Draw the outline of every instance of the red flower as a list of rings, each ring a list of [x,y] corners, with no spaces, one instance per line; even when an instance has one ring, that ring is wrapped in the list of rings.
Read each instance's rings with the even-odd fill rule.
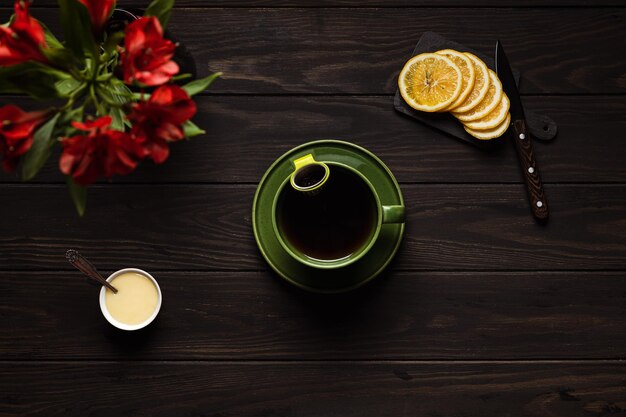
[[[33,135],[38,125],[44,121],[48,114],[48,111],[38,112],[25,112],[18,107],[11,105],[6,105],[0,108],[0,156],[3,156],[3,169],[8,172],[14,172],[21,155],[25,154],[31,147],[33,142]]]
[[[175,142],[184,138],[182,124],[192,118],[196,112],[196,104],[183,89],[175,85],[165,85],[156,89],[148,100],[132,104],[132,111],[127,117],[133,124],[132,133],[146,150],[147,155],[151,157],[155,163],[162,163],[168,158],[169,154],[168,142]]]
[[[62,141],[63,151],[59,163],[60,170],[67,175],[71,175],[77,184],[86,185],[93,183],[100,176],[110,177],[115,174],[124,175],[129,173],[135,169],[144,154],[143,149],[125,132],[107,129],[113,120],[109,115],[92,121],[88,121],[84,123],[72,122],[73,127],[89,133],[67,138]]]
[[[14,5],[15,13],[15,19],[7,26],[0,26],[0,66],[10,66],[22,63],[31,60],[43,62],[49,62],[42,52],[42,48],[47,47],[44,37],[44,32],[37,20],[31,17],[28,10],[30,5],[30,1],[22,0],[16,0]]]
[[[147,86],[154,86],[163,84],[169,81],[173,75],[177,74],[179,70],[178,64],[171,60],[174,54],[175,44],[169,40],[163,38],[163,30],[157,18],[153,17],[143,17],[127,25],[125,32],[125,50],[122,55],[122,66],[125,82],[130,84],[136,81]]]
[[[115,0],[78,0],[84,5],[85,5],[89,13],[92,25],[96,33],[100,32],[108,20],[115,5]]]

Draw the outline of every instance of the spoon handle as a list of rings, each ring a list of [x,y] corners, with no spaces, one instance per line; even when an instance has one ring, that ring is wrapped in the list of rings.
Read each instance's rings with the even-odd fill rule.
[[[115,293],[119,291],[114,287],[100,275],[100,273],[96,270],[95,266],[79,253],[75,250],[71,249],[66,252],[66,256],[69,262],[77,269],[82,272],[89,277],[100,283]]]

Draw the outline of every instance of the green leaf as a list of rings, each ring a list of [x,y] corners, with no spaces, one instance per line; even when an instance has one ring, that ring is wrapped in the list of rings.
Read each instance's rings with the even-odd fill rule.
[[[109,112],[112,118],[112,120],[111,127],[116,130],[124,131],[125,127],[124,120],[124,112],[119,108],[110,108]]]
[[[176,75],[171,78],[172,81],[179,81],[191,78],[193,74],[185,73],[183,74]]]
[[[153,0],[144,12],[144,16],[156,16],[165,30],[169,21],[170,15],[175,2],[175,0]]]
[[[113,79],[110,84],[112,92],[112,96],[116,102],[120,104],[124,104],[130,101],[130,98],[134,93],[122,82],[116,79]]]
[[[55,87],[60,96],[64,97],[68,97],[83,83],[73,78],[68,78],[56,82]]]
[[[79,185],[74,182],[71,176],[66,176],[66,183],[68,187],[68,190],[77,212],[81,218],[84,215],[86,206],[87,188]]]
[[[70,75],[51,68],[37,62],[31,61],[25,63],[8,67],[0,67],[0,93],[24,93],[39,99],[48,99],[55,98],[60,96],[55,86],[57,82],[70,78]]]
[[[123,107],[132,100],[132,92],[118,80],[112,80],[107,83],[99,84],[96,89],[97,94],[107,106],[108,108],[120,110],[122,118],[120,119],[123,123],[124,117]]]
[[[53,135],[54,128],[61,113],[57,113],[39,128],[35,133],[33,143],[29,151],[24,156],[22,160],[22,180],[27,181],[32,180],[46,162],[50,155],[53,147],[56,142],[56,138]]]
[[[63,28],[65,41],[67,46],[76,56],[81,57],[88,55],[95,57],[99,57],[98,49],[93,36],[90,17],[87,8],[77,0],[58,0],[61,24]]]
[[[108,83],[99,85],[97,91],[99,96],[101,96],[108,105],[109,114],[113,117],[112,127],[117,130],[124,131],[126,126],[125,119],[125,114],[122,106],[131,101],[132,91],[122,82],[116,79],[112,79]]]
[[[184,133],[184,135],[187,139],[200,135],[205,134],[206,132],[191,121],[187,121],[182,125]]]
[[[51,49],[52,48],[43,49],[42,51],[44,55],[47,59],[57,67],[66,69],[72,66],[80,67],[81,63],[77,60],[74,54],[67,48],[62,47]]]
[[[223,74],[221,72],[217,72],[213,74],[204,78],[195,80],[188,83],[181,87],[191,96],[197,94],[207,89],[214,81]]]

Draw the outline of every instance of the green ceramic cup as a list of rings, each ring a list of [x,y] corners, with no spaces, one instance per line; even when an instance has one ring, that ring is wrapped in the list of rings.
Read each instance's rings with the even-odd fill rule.
[[[322,269],[333,269],[342,268],[351,264],[364,257],[376,242],[382,229],[385,224],[393,224],[404,223],[405,209],[404,205],[383,205],[374,187],[364,175],[350,166],[337,162],[317,161],[312,158],[307,158],[310,163],[318,164],[323,163],[331,168],[337,166],[349,170],[367,186],[371,192],[372,201],[376,211],[369,235],[358,248],[349,255],[338,259],[326,259],[322,260],[311,257],[296,248],[281,231],[277,214],[281,196],[285,189],[292,187],[292,175],[285,179],[274,197],[272,207],[272,226],[277,239],[286,252],[294,259],[310,267]],[[302,169],[302,157],[293,160],[294,170]],[[332,172],[328,180],[332,182]]]

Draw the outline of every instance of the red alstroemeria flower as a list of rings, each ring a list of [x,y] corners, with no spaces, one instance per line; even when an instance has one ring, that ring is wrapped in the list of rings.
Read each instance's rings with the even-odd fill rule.
[[[14,172],[21,155],[25,154],[31,147],[33,142],[33,135],[36,129],[45,119],[49,113],[48,111],[30,112],[26,112],[16,106],[10,105],[6,105],[0,108],[0,155],[3,161],[3,169],[8,172]]]
[[[63,151],[59,163],[60,170],[67,175],[71,175],[76,184],[85,185],[93,183],[99,176],[110,177],[116,174],[125,175],[133,171],[143,156],[145,152],[131,136],[124,132],[109,129],[112,119],[109,115],[95,120],[83,123],[72,122],[73,127],[88,133],[83,135],[78,135],[62,140]]]
[[[78,0],[84,5],[85,5],[89,13],[93,29],[96,33],[100,33],[108,20],[115,6],[115,0]]]
[[[175,142],[184,138],[182,124],[192,118],[196,112],[196,104],[183,89],[175,85],[165,85],[156,89],[148,100],[132,104],[132,111],[127,117],[133,124],[132,133],[145,149],[147,154],[158,164],[163,162],[169,157],[169,149],[168,142]]]
[[[41,26],[37,21],[29,15],[29,11],[30,1],[24,0],[16,0],[14,5],[15,13],[15,17],[9,26],[0,26],[0,66],[11,66],[31,60],[47,63],[48,59],[42,54],[42,49],[47,47],[44,36],[44,32]]]
[[[136,81],[147,86],[156,86],[168,82],[179,70],[178,64],[171,60],[174,54],[175,44],[169,40],[163,38],[163,30],[159,21],[156,17],[143,17],[127,25],[125,32],[125,49],[122,55],[122,66],[125,83],[130,84]]]

